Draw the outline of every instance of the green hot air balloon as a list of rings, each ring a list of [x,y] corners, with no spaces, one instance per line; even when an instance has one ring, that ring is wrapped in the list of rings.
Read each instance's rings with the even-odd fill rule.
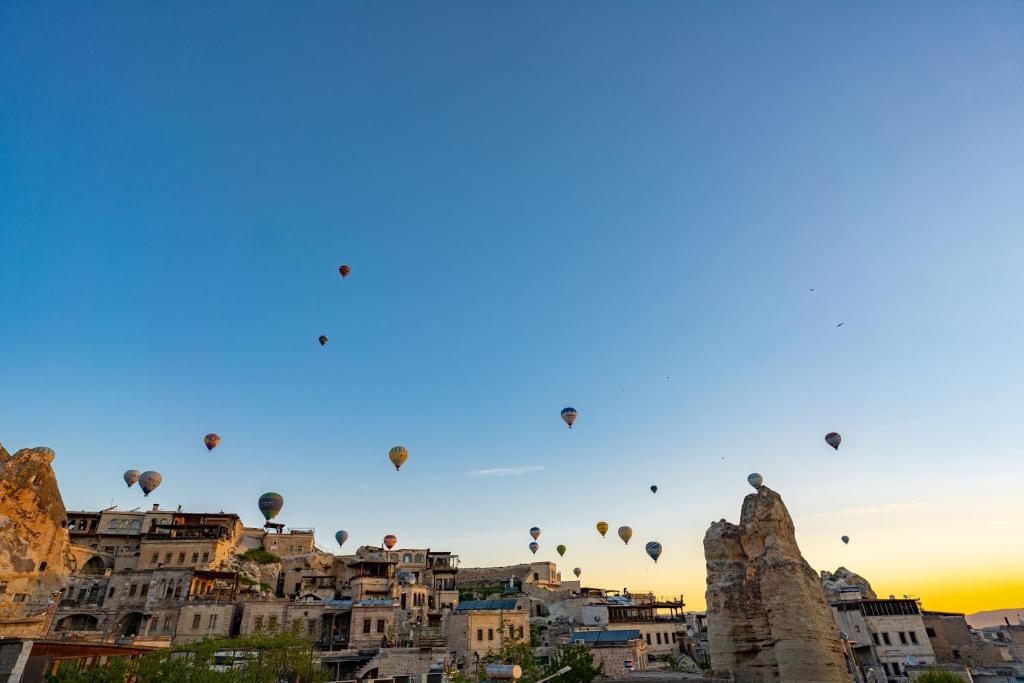
[[[279,493],[273,492],[267,492],[260,496],[258,502],[258,506],[260,511],[268,522],[276,517],[283,507],[284,499]]]
[[[560,556],[564,556],[565,553],[567,549],[565,545],[561,545],[556,546],[556,550]]]

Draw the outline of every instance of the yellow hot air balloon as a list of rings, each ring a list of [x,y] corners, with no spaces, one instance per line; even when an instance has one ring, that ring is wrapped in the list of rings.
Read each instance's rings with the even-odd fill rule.
[[[601,521],[597,523],[596,527],[599,532],[603,538],[606,534],[609,528],[608,522]]]
[[[628,526],[621,526],[618,530],[618,536],[622,539],[624,543],[628,545],[629,541],[633,534],[633,530]]]
[[[405,463],[408,457],[408,452],[406,448],[402,446],[394,446],[389,453],[389,458],[397,472],[404,463]]]

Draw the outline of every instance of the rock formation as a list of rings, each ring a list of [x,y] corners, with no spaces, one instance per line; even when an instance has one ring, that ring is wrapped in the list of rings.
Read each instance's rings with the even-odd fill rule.
[[[708,586],[706,596],[711,667],[716,674],[734,676],[737,683],[756,683],[782,681],[789,683],[849,683],[852,679],[845,663],[843,649],[830,608],[825,600],[818,576],[803,558],[796,542],[793,522],[779,494],[762,486],[744,499],[739,526],[723,520],[711,524],[704,539]]]
[[[877,597],[868,581],[861,576],[841,566],[833,573],[822,569],[820,578],[823,591],[828,602],[838,602],[841,598],[840,592],[844,588],[859,588],[862,599],[876,599]]]
[[[52,598],[66,586],[72,563],[66,526],[66,512],[51,464],[54,458],[53,451],[47,448],[24,449],[11,456],[0,444],[0,635],[14,635],[29,636],[45,632],[49,615],[54,607]]]

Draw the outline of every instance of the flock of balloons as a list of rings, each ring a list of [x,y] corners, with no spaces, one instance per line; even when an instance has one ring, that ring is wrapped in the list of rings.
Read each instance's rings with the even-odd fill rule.
[[[836,432],[831,432],[825,435],[825,442],[837,451],[842,440],[841,435]],[[748,483],[756,490],[760,489],[764,480],[762,475],[756,472],[750,474],[747,479]],[[841,535],[841,541],[845,544],[849,544],[850,539],[848,535]],[[652,491],[656,490],[656,487],[652,487]]]
[[[146,497],[162,483],[162,475],[156,471],[139,472],[133,469],[125,472],[123,478],[130,489],[137,482]],[[266,492],[258,498],[258,507],[268,524],[280,513],[284,504],[284,496],[275,492]],[[408,449],[399,445],[390,449],[388,457],[397,472],[409,457]],[[571,430],[578,417],[578,410],[568,405],[559,412],[561,417]],[[644,546],[647,554],[656,564],[663,550],[660,542],[650,541]],[[540,546],[538,542],[541,532],[539,527],[534,526],[528,531],[533,540],[528,545],[530,552],[536,554]],[[221,436],[210,432],[203,439],[205,445],[210,452],[220,444]],[[617,531],[619,537],[627,546],[634,533],[630,526],[620,526]],[[827,444],[837,450],[842,440],[838,432],[830,432],[824,437]],[[763,485],[763,476],[757,472],[748,475],[748,483],[756,490]],[[335,539],[340,548],[349,538],[349,531],[339,529],[335,534]],[[397,544],[397,536],[388,533],[383,539],[383,546],[390,550]],[[603,539],[609,529],[608,522],[600,521],[595,526]],[[347,278],[352,272],[350,265],[340,265],[338,270],[342,278]],[[560,557],[564,557],[568,547],[560,543],[556,548]],[[326,335],[319,335],[318,339],[320,346],[326,346],[329,340]],[[581,567],[574,567],[573,572],[578,579],[582,572]],[[658,486],[653,484],[649,487],[652,494],[657,494]],[[844,535],[840,538],[845,545],[849,543],[849,537]]]

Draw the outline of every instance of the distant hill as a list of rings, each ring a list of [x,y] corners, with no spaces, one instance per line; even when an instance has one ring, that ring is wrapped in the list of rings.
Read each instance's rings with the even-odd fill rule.
[[[1017,608],[983,611],[968,615],[965,618],[969,625],[975,628],[983,628],[1005,624],[1004,618],[1009,620],[1010,624],[1016,625],[1019,619],[1024,619],[1024,607]]]

